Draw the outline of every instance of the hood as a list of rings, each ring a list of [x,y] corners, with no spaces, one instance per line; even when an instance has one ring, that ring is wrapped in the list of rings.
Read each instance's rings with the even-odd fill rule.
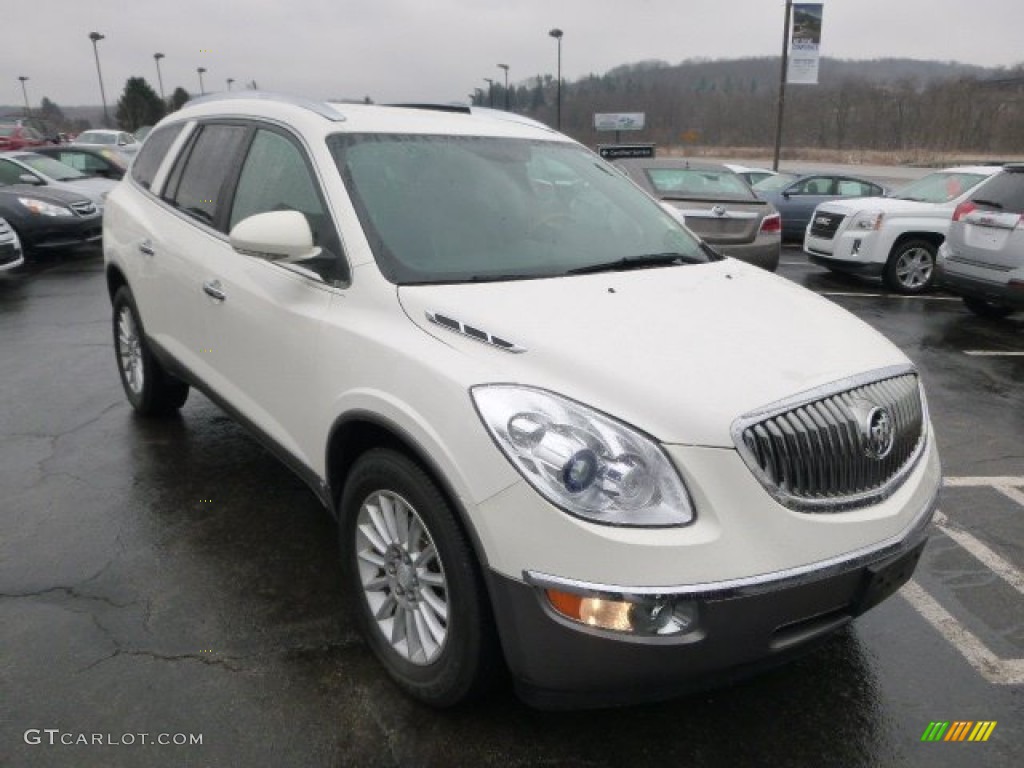
[[[949,218],[953,209],[953,203],[947,204],[920,202],[887,197],[871,197],[869,198],[854,198],[847,200],[832,200],[819,205],[818,209],[842,214],[848,216],[864,211],[879,211],[888,213],[913,215],[919,217]]]
[[[26,184],[17,184],[0,187],[0,194],[12,198],[22,196],[35,198],[47,202],[65,206],[80,202],[92,202],[91,198],[85,194],[69,192],[55,187],[53,185],[41,186]]]
[[[118,182],[109,179],[94,177],[87,177],[59,183],[65,189],[88,197],[98,204],[104,204],[103,196],[114,188]]]
[[[730,425],[737,417],[767,404],[854,374],[908,362],[905,356],[882,336],[840,307],[784,279],[729,258],[717,263],[512,282],[399,287],[399,299],[409,318],[431,336],[474,357],[485,366],[490,382],[518,383],[547,389],[587,404],[639,428],[665,443],[731,447]],[[428,312],[450,318],[525,350],[516,354],[462,335],[428,320]]]

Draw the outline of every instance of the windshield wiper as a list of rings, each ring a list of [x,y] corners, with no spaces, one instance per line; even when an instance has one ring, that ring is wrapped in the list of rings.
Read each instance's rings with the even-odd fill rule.
[[[612,271],[623,271],[676,264],[693,264],[706,263],[702,260],[694,257],[672,252],[666,253],[657,253],[628,257],[566,270],[566,274],[587,274]]]
[[[993,209],[1001,210],[1005,207],[1001,203],[985,199],[974,199],[971,201],[977,205],[985,206]]]

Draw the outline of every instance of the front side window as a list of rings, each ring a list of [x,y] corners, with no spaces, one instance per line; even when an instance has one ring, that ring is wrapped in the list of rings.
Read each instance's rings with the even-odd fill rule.
[[[222,205],[221,194],[235,157],[247,132],[245,126],[218,124],[204,125],[184,159],[180,158],[164,192],[164,199],[183,212],[211,227],[216,225],[217,212]]]
[[[301,150],[295,143],[281,134],[271,130],[259,129],[255,134],[243,165],[234,196],[228,224],[229,231],[239,222],[255,214],[275,211],[292,210],[302,213],[309,223],[315,245],[322,249],[319,264],[337,262],[341,251],[339,239],[319,193],[317,184]]]
[[[132,167],[131,174],[133,179],[148,190],[164,158],[183,127],[183,124],[179,123],[163,127],[153,133],[138,154]]]
[[[804,180],[790,188],[790,194],[807,195],[827,195],[831,194],[832,184],[832,179],[827,177],[813,177]]]
[[[560,275],[613,262],[662,257],[671,262],[707,262],[713,258],[677,220],[617,171],[581,147],[561,142],[486,137],[377,134],[353,134],[329,136],[328,143],[382,272],[390,280],[399,284],[519,279]]]
[[[10,185],[24,183],[20,178],[21,175],[29,173],[24,168],[13,162],[4,159],[0,159],[0,184]]]

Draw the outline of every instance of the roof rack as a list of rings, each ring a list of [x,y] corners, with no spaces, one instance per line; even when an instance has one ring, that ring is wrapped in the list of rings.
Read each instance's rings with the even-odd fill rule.
[[[463,103],[454,103],[441,104],[429,103],[393,103],[380,105],[387,107],[403,108],[454,113],[467,114],[471,113],[470,107]]]
[[[344,122],[347,118],[327,102],[319,102],[295,96],[265,91],[229,91],[210,94],[190,99],[187,103],[191,105],[196,104],[203,104],[229,100],[258,100],[271,101],[293,105],[313,112],[333,122]]]

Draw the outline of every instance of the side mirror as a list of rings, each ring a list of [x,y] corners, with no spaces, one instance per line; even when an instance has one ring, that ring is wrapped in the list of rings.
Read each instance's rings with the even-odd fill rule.
[[[118,145],[121,146],[125,146],[129,143],[127,141],[123,139],[119,139],[118,141]]]
[[[790,198],[792,193],[790,189],[786,189],[782,191],[782,197],[786,199]]]
[[[237,223],[231,231],[229,236],[231,245],[236,251],[272,261],[291,263],[313,258],[320,254],[320,248],[313,245],[312,233],[305,215],[296,211],[272,211],[248,217]]]
[[[38,186],[41,185],[45,185],[45,182],[40,178],[32,174],[27,173],[19,174],[19,182]]]

